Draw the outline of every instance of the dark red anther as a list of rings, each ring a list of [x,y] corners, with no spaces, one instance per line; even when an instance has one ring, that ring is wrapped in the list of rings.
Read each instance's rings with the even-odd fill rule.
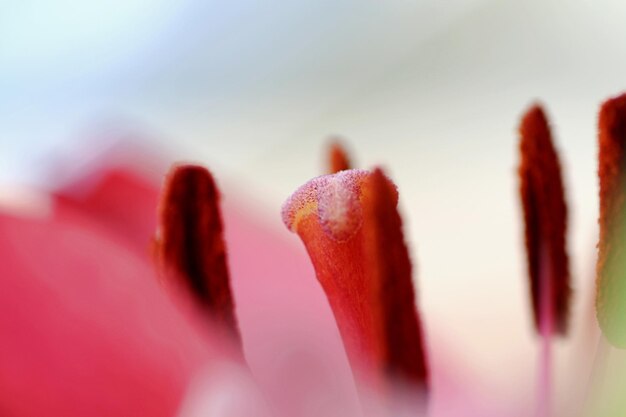
[[[557,153],[553,145],[548,122],[544,113],[540,106],[534,105],[524,115],[519,128],[521,161],[519,171],[521,199],[524,213],[528,271],[535,327],[539,332],[542,327],[542,320],[551,320],[550,332],[565,333],[567,329],[570,295],[570,279],[565,237],[567,212],[560,166]],[[549,297],[545,301],[548,308],[546,314],[542,314],[542,297]]]
[[[415,298],[412,279],[412,267],[402,230],[402,221],[396,207],[398,198],[397,191],[380,169],[376,169],[367,179],[363,191],[363,202],[364,212],[363,233],[364,259],[369,263],[364,267],[368,272],[371,292],[373,296],[372,308],[375,310],[373,316],[378,322],[376,327],[380,330],[379,338],[383,360],[387,372],[394,377],[426,389],[428,375],[420,321],[416,313]]]
[[[598,321],[607,339],[617,347],[626,347],[626,252],[624,244],[624,225],[625,195],[626,135],[626,93],[605,102],[602,106],[599,115],[599,199],[600,203],[599,230],[600,234],[598,248],[596,309]]]
[[[186,288],[197,302],[207,313],[212,321],[223,326],[239,338],[234,311],[234,305],[230,285],[221,215],[219,205],[219,193],[212,176],[207,169],[199,166],[183,165],[173,167],[166,179],[160,203],[159,228],[156,240],[156,246],[166,279]]]
[[[351,169],[351,164],[346,151],[338,140],[333,140],[330,144],[328,152],[328,173],[335,173],[346,170]]]

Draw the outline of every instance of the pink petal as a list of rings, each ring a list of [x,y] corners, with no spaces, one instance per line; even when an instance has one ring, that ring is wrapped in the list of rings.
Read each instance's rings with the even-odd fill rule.
[[[0,275],[3,281],[0,296],[0,406],[3,415],[38,416],[107,416],[116,415],[171,416],[178,409],[189,381],[197,369],[209,363],[212,356],[207,341],[174,306],[158,285],[152,266],[82,214],[67,210],[57,219],[29,219],[0,214]]]
[[[114,231],[119,235],[124,237],[142,253],[148,253],[149,244],[156,228],[157,222],[157,211],[159,184],[160,178],[148,178],[134,171],[128,167],[115,167],[96,172],[86,178],[82,178],[56,193],[57,212],[68,206],[79,210],[97,220],[108,229]]]

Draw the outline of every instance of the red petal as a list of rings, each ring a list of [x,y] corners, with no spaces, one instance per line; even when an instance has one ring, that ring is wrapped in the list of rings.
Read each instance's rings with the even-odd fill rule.
[[[141,253],[148,253],[149,245],[157,223],[156,209],[158,201],[158,183],[142,177],[128,168],[118,168],[95,172],[92,177],[85,178],[68,188],[59,191],[57,198],[59,203],[78,209],[96,219],[109,230],[115,230],[118,235],[125,238]]]
[[[532,106],[523,117],[520,127],[520,145],[521,161],[519,169],[521,199],[524,212],[528,271],[535,325],[537,330],[541,328],[542,321],[548,320],[555,325],[554,331],[565,333],[567,325],[570,295],[568,258],[565,247],[566,218],[567,214],[560,165],[553,145],[547,120],[542,109],[538,106]],[[547,314],[541,314],[541,301],[543,296],[547,297]],[[549,265],[548,274],[541,274],[542,264]]]
[[[45,220],[23,219],[0,214],[0,274],[2,281],[0,301],[0,407],[3,415],[36,416],[110,416],[114,415],[171,416],[176,413],[189,383],[196,371],[212,359],[205,339],[171,303],[157,283],[152,266],[87,217],[75,212],[71,217],[68,209],[62,219]]]
[[[234,311],[234,306],[226,260],[226,246],[224,241],[222,221],[219,205],[219,194],[211,174],[203,167],[186,165],[173,168],[167,176],[160,207],[160,222],[157,239],[157,247],[166,277],[171,281],[182,283],[207,312],[210,318],[226,328],[239,338]]]
[[[599,323],[607,339],[613,344],[619,347],[626,347],[626,280],[624,276],[626,253],[623,241],[624,225],[625,194],[624,169],[626,150],[626,93],[605,102],[600,110],[599,119],[599,142],[600,232],[597,272],[597,287],[596,306]]]
[[[400,218],[396,210],[397,194],[394,187],[379,170],[373,172],[353,170],[317,178],[300,188],[284,206],[283,217],[285,224],[299,235],[306,247],[315,268],[317,276],[327,295],[337,321],[353,369],[368,382],[380,387],[397,380],[421,388],[427,386],[427,371],[419,321],[416,312],[409,257],[402,235]]]

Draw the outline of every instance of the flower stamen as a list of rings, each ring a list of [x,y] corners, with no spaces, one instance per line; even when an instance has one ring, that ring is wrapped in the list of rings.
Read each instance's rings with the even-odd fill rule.
[[[615,347],[626,348],[626,280],[624,275],[626,256],[623,236],[626,217],[624,215],[626,194],[624,190],[626,183],[625,179],[626,151],[626,94],[607,100],[602,106],[599,115],[599,191],[600,205],[597,274],[596,312],[599,323],[605,336]]]
[[[565,334],[567,327],[570,298],[570,279],[565,237],[567,212],[560,166],[557,153],[553,145],[547,119],[540,106],[535,105],[526,112],[520,126],[520,143],[521,163],[519,168],[520,190],[525,222],[525,234],[528,269],[534,321],[538,333],[549,336],[555,333]]]
[[[348,170],[352,168],[348,155],[344,147],[338,140],[334,139],[330,144],[328,151],[328,166],[329,168],[328,173],[333,174],[341,171]]]
[[[555,333],[565,334],[567,326],[570,296],[568,257],[565,248],[566,217],[567,211],[558,156],[554,148],[547,119],[540,105],[534,105],[527,111],[522,119],[519,131],[521,160],[519,171],[521,199],[524,213],[528,270],[535,327],[541,338],[541,350],[539,362],[537,392],[537,417],[545,417],[551,415],[552,399],[552,338]]]
[[[224,327],[240,340],[234,310],[234,304],[230,286],[230,281],[226,258],[226,248],[223,236],[223,228],[219,204],[219,192],[209,171],[203,167],[190,165],[174,166],[167,176],[161,198],[159,214],[159,227],[156,240],[156,247],[165,277],[169,281],[183,286],[192,296],[213,322]]]

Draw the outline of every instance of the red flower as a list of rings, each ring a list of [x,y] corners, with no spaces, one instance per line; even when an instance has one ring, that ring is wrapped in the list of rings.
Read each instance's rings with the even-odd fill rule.
[[[284,206],[283,221],[303,242],[311,260],[267,224],[277,219],[258,222],[226,193],[223,206],[216,181],[207,169],[190,165],[175,166],[161,188],[152,176],[143,177],[131,168],[108,168],[50,195],[51,211],[33,215],[4,209],[0,216],[0,393],[0,413],[13,416],[135,416],[319,416],[376,416],[399,415],[462,416],[528,415],[532,405],[519,405],[527,396],[523,387],[516,394],[521,398],[482,403],[474,390],[480,379],[470,378],[441,342],[442,329],[423,327],[413,284],[415,275],[397,207],[400,193],[381,169],[352,171],[345,153],[337,144],[332,148],[330,174],[312,180],[297,190]],[[569,290],[564,248],[565,208],[557,159],[542,115],[536,109],[522,122],[522,163],[520,169],[526,224],[529,273],[536,323],[554,323],[557,331],[565,328]],[[539,409],[545,415],[562,410],[556,405]],[[575,366],[568,375],[586,375]],[[587,380],[580,380],[584,395],[588,394]],[[549,326],[543,337],[547,342],[553,331]],[[550,394],[549,378],[543,389]]]

